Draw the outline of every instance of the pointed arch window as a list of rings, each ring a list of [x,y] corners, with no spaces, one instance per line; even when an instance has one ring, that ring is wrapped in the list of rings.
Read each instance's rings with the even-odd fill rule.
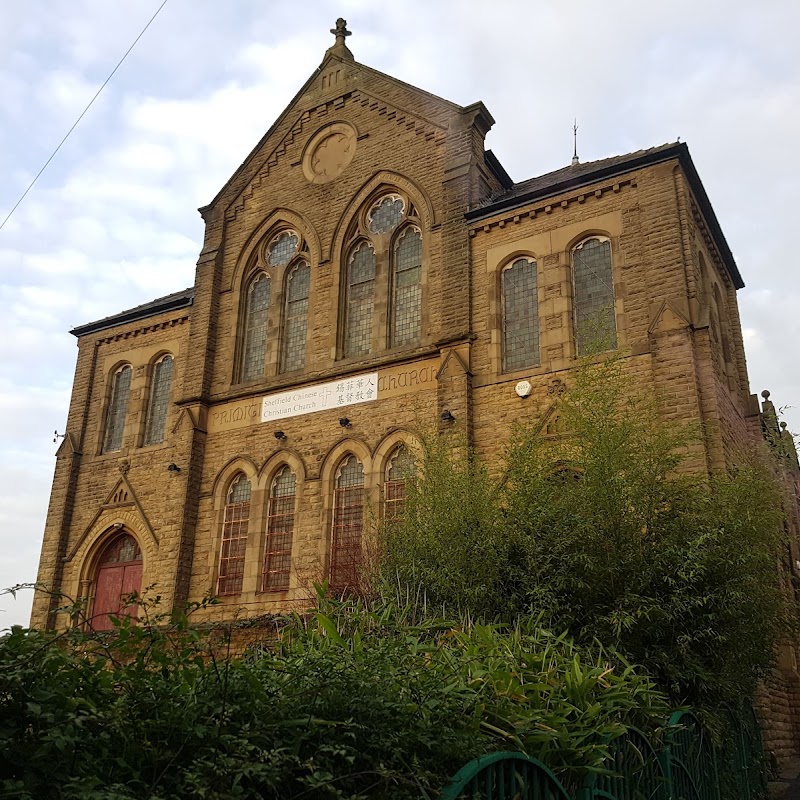
[[[421,306],[422,236],[420,230],[414,226],[407,226],[400,234],[395,242],[392,263],[392,292],[391,303],[392,309],[390,339],[390,346],[398,346],[415,343],[419,340],[421,331]]]
[[[264,375],[266,357],[267,331],[268,316],[271,296],[271,283],[270,278],[264,271],[259,271],[252,279],[247,289],[246,300],[241,377],[245,381],[255,379]]]
[[[346,328],[344,342],[344,357],[353,357],[367,354],[371,351],[372,321],[374,306],[376,264],[373,245],[366,241],[362,241],[352,250],[348,260],[345,306],[346,320]]]
[[[288,591],[291,566],[292,545],[295,519],[296,477],[288,466],[284,466],[273,478],[270,493],[262,584],[262,592]]]
[[[513,371],[540,364],[540,342],[539,327],[537,262],[531,258],[518,258],[504,268],[501,275],[502,315],[502,350],[504,371]]]
[[[164,355],[153,367],[143,445],[149,445],[163,442],[172,382],[173,359],[171,355]]]
[[[606,237],[593,236],[584,240],[572,249],[573,293],[573,312],[577,355],[581,356],[600,351],[617,349],[616,317],[610,240]]]
[[[725,362],[730,362],[732,358],[731,353],[730,335],[728,326],[727,309],[725,301],[717,283],[713,284],[713,295],[715,308],[716,308],[720,342],[722,348],[723,358]]]
[[[113,618],[126,616],[135,619],[138,611],[138,604],[130,602],[131,595],[141,592],[142,572],[142,555],[137,540],[127,532],[116,538],[107,545],[100,558],[95,579],[94,598],[92,605],[91,627],[96,631],[114,629]]]
[[[383,494],[384,498],[384,519],[388,521],[395,520],[402,518],[404,511],[407,494],[407,480],[413,477],[415,470],[415,463],[409,449],[402,443],[394,451],[388,460],[386,469]]]
[[[288,372],[301,369],[305,366],[305,358],[308,316],[310,277],[310,267],[306,261],[299,261],[289,270],[286,281],[284,321],[282,335],[282,355],[281,372]]]
[[[128,410],[132,372],[131,365],[123,365],[113,374],[103,442],[102,452],[113,452],[121,449],[124,430]]]
[[[422,226],[414,205],[398,191],[382,194],[361,208],[350,232],[351,245],[343,262],[342,289],[342,324],[340,330],[340,354],[344,359],[368,355],[376,348],[405,347],[419,343],[422,335],[423,276],[424,246]]]
[[[286,266],[292,259],[297,252],[300,245],[300,236],[293,230],[284,230],[273,237],[270,241],[267,247],[267,263],[273,267],[277,267]]]
[[[330,565],[330,585],[333,590],[338,591],[358,586],[359,580],[359,572],[362,561],[362,544],[365,498],[363,465],[353,454],[344,458],[336,472],[335,481],[333,522]]]
[[[227,493],[223,519],[217,589],[218,595],[233,595],[241,593],[244,573],[245,555],[250,513],[251,485],[245,475],[240,473],[231,483]]]

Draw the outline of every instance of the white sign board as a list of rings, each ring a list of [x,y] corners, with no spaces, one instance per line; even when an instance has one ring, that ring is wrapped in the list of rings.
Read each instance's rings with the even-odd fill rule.
[[[320,411],[344,407],[377,399],[378,391],[378,372],[355,376],[342,380],[265,396],[262,401],[261,422],[268,422]]]

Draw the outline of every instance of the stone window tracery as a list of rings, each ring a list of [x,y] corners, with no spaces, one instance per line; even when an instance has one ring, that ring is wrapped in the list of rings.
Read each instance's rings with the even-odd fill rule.
[[[306,343],[311,283],[311,268],[307,243],[297,231],[291,228],[280,228],[277,232],[265,236],[254,250],[250,264],[243,280],[238,331],[235,379],[242,382],[254,381],[272,375],[301,370],[305,367]]]
[[[297,252],[300,242],[299,235],[293,230],[286,230],[277,234],[270,242],[267,248],[267,261],[270,266],[278,267],[287,265],[292,259]]]
[[[171,390],[173,361],[172,355],[165,355],[153,366],[153,370],[147,412],[147,417],[143,445],[149,445],[163,442]]]
[[[347,358],[369,355],[376,348],[409,346],[419,343],[422,333],[423,312],[423,231],[413,203],[396,191],[383,194],[363,207],[356,220],[343,263],[342,293],[341,356]]]
[[[501,274],[502,340],[503,371],[513,371],[540,364],[540,335],[539,328],[537,263],[533,258],[523,257],[515,260],[504,268]]]
[[[606,237],[592,236],[580,242],[572,249],[573,293],[573,313],[577,355],[582,356],[598,351],[616,349],[617,345],[616,317],[610,240]]]
[[[244,573],[245,555],[249,523],[251,492],[251,483],[242,472],[230,483],[227,495],[223,519],[217,588],[217,595],[233,595],[241,593]]]
[[[121,449],[124,430],[128,410],[132,372],[131,366],[126,364],[117,369],[112,378],[111,392],[107,411],[105,431],[103,440],[102,453],[113,452]]]
[[[364,472],[362,463],[353,454],[344,458],[337,469],[335,477],[333,520],[330,560],[330,587],[337,592],[356,587],[359,582],[359,572],[362,561],[362,541],[365,505]]]
[[[262,591],[268,592],[288,590],[291,567],[292,544],[295,520],[296,477],[288,466],[284,466],[273,478],[270,494],[262,584]]]

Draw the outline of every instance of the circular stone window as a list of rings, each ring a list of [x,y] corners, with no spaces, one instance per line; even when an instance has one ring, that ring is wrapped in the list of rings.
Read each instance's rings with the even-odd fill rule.
[[[341,175],[353,159],[356,147],[356,132],[351,126],[345,123],[333,123],[323,128],[314,135],[308,143],[305,149],[302,162],[304,175],[311,183],[322,184],[332,181]]]

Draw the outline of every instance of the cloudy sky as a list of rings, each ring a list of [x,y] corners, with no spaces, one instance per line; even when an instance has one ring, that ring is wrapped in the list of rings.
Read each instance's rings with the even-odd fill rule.
[[[54,462],[53,430],[64,430],[76,350],[69,328],[191,285],[203,232],[197,208],[211,199],[319,63],[333,38],[328,32],[337,16],[345,16],[354,35],[347,40],[357,60],[463,105],[482,99],[497,120],[487,142],[516,181],[564,166],[570,160],[572,116],[578,116],[580,156],[584,162],[675,140],[686,140],[748,287],[739,293],[752,391],[770,388],[778,404],[799,406],[786,412],[791,428],[800,431],[800,382],[795,349],[800,336],[800,278],[796,247],[800,133],[800,4],[795,0],[674,0],[669,6],[632,0],[573,0],[566,4],[531,0],[406,0],[402,3],[312,0],[170,0],[0,235],[0,588],[34,580]],[[0,0],[0,222],[5,216],[162,0]],[[0,628],[28,621],[30,592],[0,599]]]

